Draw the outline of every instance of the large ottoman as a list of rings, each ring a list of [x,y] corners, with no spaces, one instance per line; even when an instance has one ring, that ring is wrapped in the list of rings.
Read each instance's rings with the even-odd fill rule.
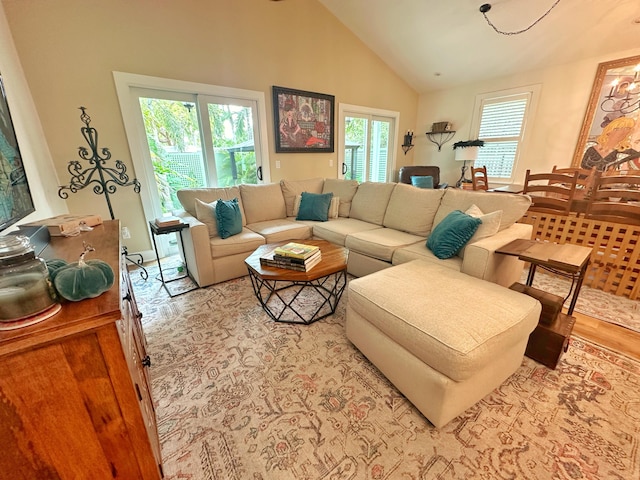
[[[363,353],[434,426],[441,427],[473,405],[506,380],[521,364],[529,336],[537,325],[542,306],[536,299],[501,286],[440,266],[419,259],[352,280],[349,284],[346,318],[346,336]]]

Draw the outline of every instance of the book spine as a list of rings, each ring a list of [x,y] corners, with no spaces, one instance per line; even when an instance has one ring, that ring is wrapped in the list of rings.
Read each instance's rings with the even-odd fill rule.
[[[277,248],[276,248],[274,252],[274,254],[285,257],[288,257],[300,259],[304,259],[308,258],[314,254],[319,251],[319,249],[315,249],[315,250],[303,253],[300,253],[300,254]]]
[[[311,261],[315,258],[315,254],[311,256],[306,259],[304,259],[293,257],[284,256],[277,254],[274,253],[273,258],[275,260],[296,264],[303,265],[305,265]]]
[[[261,265],[266,266],[272,267],[283,268],[298,271],[306,271],[306,267],[303,265],[286,262],[278,261],[279,260],[260,259]]]

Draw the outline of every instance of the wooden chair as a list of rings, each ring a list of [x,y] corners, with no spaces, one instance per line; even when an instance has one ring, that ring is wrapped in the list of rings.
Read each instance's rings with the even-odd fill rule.
[[[593,189],[590,195],[585,216],[588,218],[618,223],[624,223],[634,225],[640,225],[640,175],[604,175],[596,174]]]
[[[573,175],[576,171],[578,172],[577,189],[583,189],[583,197],[587,198],[589,196],[592,189],[596,174],[596,170],[595,166],[590,169],[575,167],[559,168],[554,165],[551,173],[559,173]]]
[[[488,180],[486,166],[476,167],[478,168],[472,167],[471,170],[471,174],[473,190],[482,190],[487,191],[489,187],[488,186]]]
[[[553,173],[531,174],[529,169],[526,173],[523,193],[529,195],[533,201],[529,209],[530,211],[568,215],[571,210],[571,203],[574,197],[577,183],[578,171],[574,172],[573,175],[561,173]]]

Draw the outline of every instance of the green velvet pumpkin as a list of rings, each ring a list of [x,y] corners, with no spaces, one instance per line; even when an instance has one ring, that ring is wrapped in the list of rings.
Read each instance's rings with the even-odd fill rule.
[[[84,256],[89,251],[93,251],[93,248],[87,247],[80,257],[79,261],[62,267],[55,272],[54,285],[60,296],[71,301],[79,301],[84,299],[96,297],[111,288],[115,280],[115,276],[113,271],[109,264],[101,260],[91,260],[85,261]]]
[[[57,272],[63,267],[68,266],[68,262],[62,259],[49,259],[45,261],[49,274],[52,283]]]

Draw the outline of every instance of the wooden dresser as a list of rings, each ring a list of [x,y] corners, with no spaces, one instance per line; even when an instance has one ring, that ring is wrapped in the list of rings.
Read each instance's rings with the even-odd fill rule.
[[[129,480],[162,478],[162,471],[159,442],[147,368],[150,363],[141,324],[141,319],[121,252],[119,221],[108,221],[93,230],[72,238],[54,237],[40,256],[47,258],[61,258],[70,262],[77,261],[85,241],[96,249],[87,258],[107,261],[117,274],[114,286],[97,298],[74,302],[63,301],[61,311],[53,317],[31,326],[0,332],[0,479],[118,479]]]

